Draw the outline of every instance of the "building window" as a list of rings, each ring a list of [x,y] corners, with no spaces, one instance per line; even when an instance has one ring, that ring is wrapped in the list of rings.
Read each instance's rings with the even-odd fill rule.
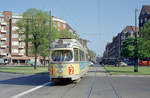
[[[13,26],[12,29],[12,31],[15,31],[19,29],[17,26]]]
[[[7,16],[7,19],[10,19],[10,16]]]
[[[1,49],[0,53],[4,53],[4,49]]]
[[[12,41],[12,45],[14,46],[18,46],[19,44],[19,42],[17,41]]]
[[[1,30],[4,31],[5,31],[4,27],[2,25]]]
[[[21,52],[19,53],[23,53],[24,54],[25,53],[25,49],[23,49],[19,51]]]
[[[18,49],[12,49],[12,53],[18,53]]]
[[[147,18],[144,18],[145,23],[147,20]]]
[[[142,18],[140,21],[141,25],[143,22]]]
[[[5,38],[5,34],[1,34],[1,38]]]
[[[18,38],[18,34],[12,34],[12,38]]]
[[[17,23],[15,22],[19,21],[19,19],[13,18],[12,21],[12,23]]]
[[[0,18],[0,22],[4,22],[4,18]]]
[[[66,29],[66,24],[63,24],[63,28]]]
[[[61,26],[60,22],[57,23],[58,28]]]

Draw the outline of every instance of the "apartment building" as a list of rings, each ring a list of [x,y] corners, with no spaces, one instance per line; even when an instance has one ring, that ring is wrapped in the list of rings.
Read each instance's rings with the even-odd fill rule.
[[[79,37],[79,36],[75,30],[65,21],[61,19],[54,16],[52,16],[52,19],[54,23],[54,27],[55,27],[60,31],[64,30],[65,29],[69,31],[69,33],[70,31],[72,35],[76,35],[79,39],[79,42],[84,46],[82,47],[87,47],[87,40],[85,40]]]
[[[150,5],[143,5],[141,11],[140,10],[139,21],[139,25],[140,31],[142,29],[146,21],[147,22],[150,18]]]
[[[75,35],[79,36],[75,30],[65,21],[61,19],[54,16],[52,16],[52,19],[54,23],[54,27],[55,27],[59,30],[57,31],[61,31],[65,29],[72,33],[73,34],[77,34]]]
[[[112,42],[108,43],[105,48],[105,56],[104,54],[105,57],[114,58],[119,58],[117,59],[121,58],[120,53],[121,50],[123,46],[123,41],[127,38],[134,36],[135,36],[135,33],[138,37],[138,34],[139,28],[134,26],[126,26],[121,32],[116,35],[118,36],[113,37]]]
[[[19,29],[16,24],[16,22],[20,20],[22,17],[22,15],[15,13],[13,13],[9,11],[3,11],[5,12],[0,12],[0,57],[2,57],[6,59],[7,61],[10,57],[11,61],[11,62],[24,63],[25,63],[25,60],[23,59],[28,59],[25,56],[25,44],[22,40],[22,32],[17,32],[18,28]],[[20,62],[17,62],[18,61]]]
[[[16,22],[23,18],[21,14],[14,13],[10,11],[3,11],[5,12],[0,12],[0,58],[5,58],[3,59],[7,60],[12,63],[25,63],[26,61],[27,60],[32,59],[34,58],[32,54],[28,53],[31,49],[31,45],[29,42],[28,47],[26,50],[25,42],[23,40],[25,37],[23,33],[18,31],[19,28],[17,27]],[[61,19],[54,16],[53,15],[52,19],[54,23],[53,25],[60,31],[63,31],[61,30],[65,29],[69,31],[73,34],[76,34],[78,37],[79,39],[79,36],[75,30],[65,21]],[[85,46],[87,47],[87,41],[80,38],[80,42]]]

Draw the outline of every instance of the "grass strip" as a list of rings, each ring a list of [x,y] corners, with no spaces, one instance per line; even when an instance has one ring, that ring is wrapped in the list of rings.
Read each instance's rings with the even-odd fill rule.
[[[49,74],[48,71],[48,67],[43,67],[45,66],[39,67],[37,67],[37,69],[35,71],[33,66],[0,66],[0,72],[4,72],[15,73],[28,74]]]
[[[133,66],[125,67],[111,67],[105,66],[106,71],[109,72],[110,75],[150,75],[150,67],[138,67],[138,72],[134,72],[134,67]]]

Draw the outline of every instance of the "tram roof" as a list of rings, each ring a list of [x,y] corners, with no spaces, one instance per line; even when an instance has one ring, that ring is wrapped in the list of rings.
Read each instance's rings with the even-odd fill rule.
[[[53,42],[50,46],[52,48],[69,48],[78,47],[83,48],[83,46],[79,43],[80,42],[75,39],[70,39],[66,38],[68,39],[62,38],[60,39],[58,39]]]

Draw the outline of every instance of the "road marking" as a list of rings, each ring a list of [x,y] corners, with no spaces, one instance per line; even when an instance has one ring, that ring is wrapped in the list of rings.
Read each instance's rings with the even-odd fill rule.
[[[41,88],[51,83],[52,82],[48,82],[44,84],[43,84],[29,90],[23,92],[12,97],[10,98],[18,98],[29,93]]]

